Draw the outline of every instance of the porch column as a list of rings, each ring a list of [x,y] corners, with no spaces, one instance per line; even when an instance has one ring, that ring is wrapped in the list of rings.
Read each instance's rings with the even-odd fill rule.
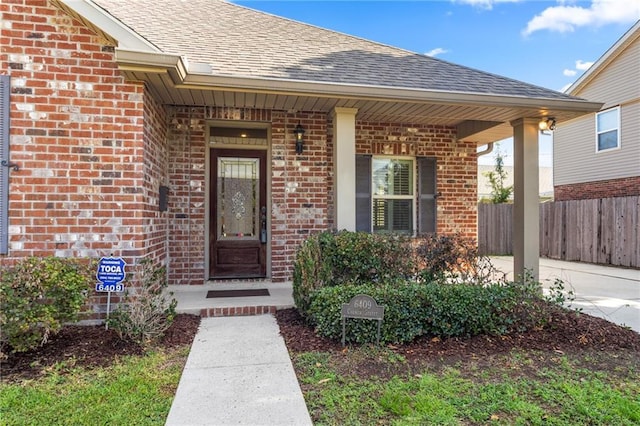
[[[334,135],[333,146],[334,180],[335,226],[337,230],[356,231],[356,177],[355,156],[356,152],[355,137],[355,119],[358,109],[335,107],[334,112]]]
[[[526,269],[533,274],[533,279],[538,280],[539,274],[539,168],[538,140],[539,134],[538,123],[539,119],[523,118],[510,122],[514,129],[514,200],[513,223],[514,278],[523,277]]]

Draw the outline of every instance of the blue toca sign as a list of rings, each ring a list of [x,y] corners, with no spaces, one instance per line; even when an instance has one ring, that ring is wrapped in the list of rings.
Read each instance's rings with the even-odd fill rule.
[[[96,291],[103,292],[124,291],[124,284],[120,283],[126,278],[125,268],[126,264],[122,258],[118,257],[102,257],[98,263],[96,278],[100,283],[96,285]]]

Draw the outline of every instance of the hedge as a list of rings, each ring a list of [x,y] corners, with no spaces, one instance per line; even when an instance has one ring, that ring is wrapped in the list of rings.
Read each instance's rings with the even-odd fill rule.
[[[75,259],[48,257],[41,258],[30,257],[19,260],[14,266],[2,268],[0,276],[0,349],[8,345],[15,352],[33,349],[45,343],[50,336],[58,332],[65,322],[73,322],[77,320],[81,309],[87,297],[90,286],[94,280],[95,264],[87,259]]]
[[[304,317],[309,309],[310,295],[320,288],[344,285],[356,282],[383,283],[387,281],[412,276],[414,272],[412,249],[407,238],[388,234],[385,235],[342,231],[337,233],[328,231],[311,236],[304,241],[298,249],[294,264],[293,281],[293,296],[297,307]]]
[[[318,334],[338,341],[342,336],[341,306],[357,294],[367,294],[374,298],[379,305],[386,306],[381,336],[381,343],[400,343],[409,342],[422,335],[446,337],[469,336],[481,334],[505,334],[518,320],[515,307],[528,302],[530,296],[525,289],[516,285],[508,285],[498,284],[483,286],[456,284],[396,282],[388,282],[382,285],[377,283],[328,287],[319,289],[311,294],[308,315]],[[347,319],[346,342],[363,343],[375,341],[377,324],[375,320]]]

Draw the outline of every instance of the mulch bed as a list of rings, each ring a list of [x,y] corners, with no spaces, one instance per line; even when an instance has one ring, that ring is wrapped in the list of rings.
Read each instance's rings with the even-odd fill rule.
[[[110,365],[119,357],[130,355],[140,355],[144,353],[144,349],[135,342],[122,340],[114,330],[106,330],[104,326],[83,326],[74,325],[66,326],[56,335],[51,338],[44,346],[32,351],[11,354],[5,359],[0,360],[0,372],[2,381],[11,381],[36,378],[49,368],[59,362],[66,362],[73,366],[90,367],[104,367]],[[178,314],[159,345],[170,348],[185,345],[190,345],[195,335],[200,322],[200,317],[194,315]]]
[[[501,365],[506,358],[502,356],[514,350],[524,352],[535,357],[536,362],[527,367],[519,366],[521,374],[535,376],[539,369],[547,365],[557,364],[560,356],[571,356],[586,368],[603,371],[614,376],[631,366],[640,369],[640,334],[631,330],[599,318],[549,306],[547,326],[528,331],[502,336],[477,336],[469,338],[456,338],[442,339],[423,336],[408,344],[389,345],[385,348],[403,357],[404,362],[389,362],[387,357],[382,357],[374,352],[353,351],[351,346],[342,347],[340,343],[316,335],[295,309],[278,311],[276,317],[283,337],[291,354],[313,351],[330,353],[334,370],[344,375],[354,375],[360,378],[372,377],[389,378],[399,375],[420,373],[426,369],[438,369],[450,366],[463,369],[470,368],[490,368],[494,365]]]
[[[625,353],[636,359],[640,359],[640,334],[602,319],[561,309],[554,308],[549,311],[549,321],[545,327],[504,336],[478,336],[466,339],[458,338],[443,339],[423,337],[409,344],[386,346],[391,350],[403,356],[409,364],[475,359],[508,352],[514,349],[550,352],[554,354],[567,354],[583,351],[591,351],[603,353]],[[77,366],[90,367],[108,366],[119,356],[143,354],[144,349],[135,343],[123,340],[112,330],[105,330],[104,326],[67,326],[44,346],[33,351],[13,354],[0,361],[1,377],[3,381],[13,381],[38,377],[51,366],[62,360]],[[295,353],[315,351],[343,354],[347,353],[340,343],[316,335],[313,329],[306,324],[295,309],[277,311],[276,317],[281,333],[290,352]],[[179,314],[159,345],[163,347],[177,347],[191,344],[200,323],[200,318],[193,315]],[[359,368],[366,368],[366,374],[383,375],[388,366],[369,362]],[[615,362],[611,363],[611,369],[615,368]]]
[[[520,333],[503,336],[477,336],[469,338],[457,338],[443,339],[422,337],[409,344],[390,346],[396,351],[410,357],[432,357],[477,355],[509,351],[516,348],[527,350],[573,351],[587,348],[600,350],[615,349],[627,349],[640,351],[640,334],[600,318],[563,309],[552,308],[547,326]],[[277,311],[276,317],[288,349],[293,352],[320,351],[331,351],[342,350],[342,346],[336,342],[316,335],[295,309]]]

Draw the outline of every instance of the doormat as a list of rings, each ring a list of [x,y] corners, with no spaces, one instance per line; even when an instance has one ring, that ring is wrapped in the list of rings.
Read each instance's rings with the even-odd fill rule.
[[[262,288],[260,289],[251,289],[229,290],[208,290],[206,298],[215,298],[238,297],[243,297],[266,296],[270,296],[268,289]]]

